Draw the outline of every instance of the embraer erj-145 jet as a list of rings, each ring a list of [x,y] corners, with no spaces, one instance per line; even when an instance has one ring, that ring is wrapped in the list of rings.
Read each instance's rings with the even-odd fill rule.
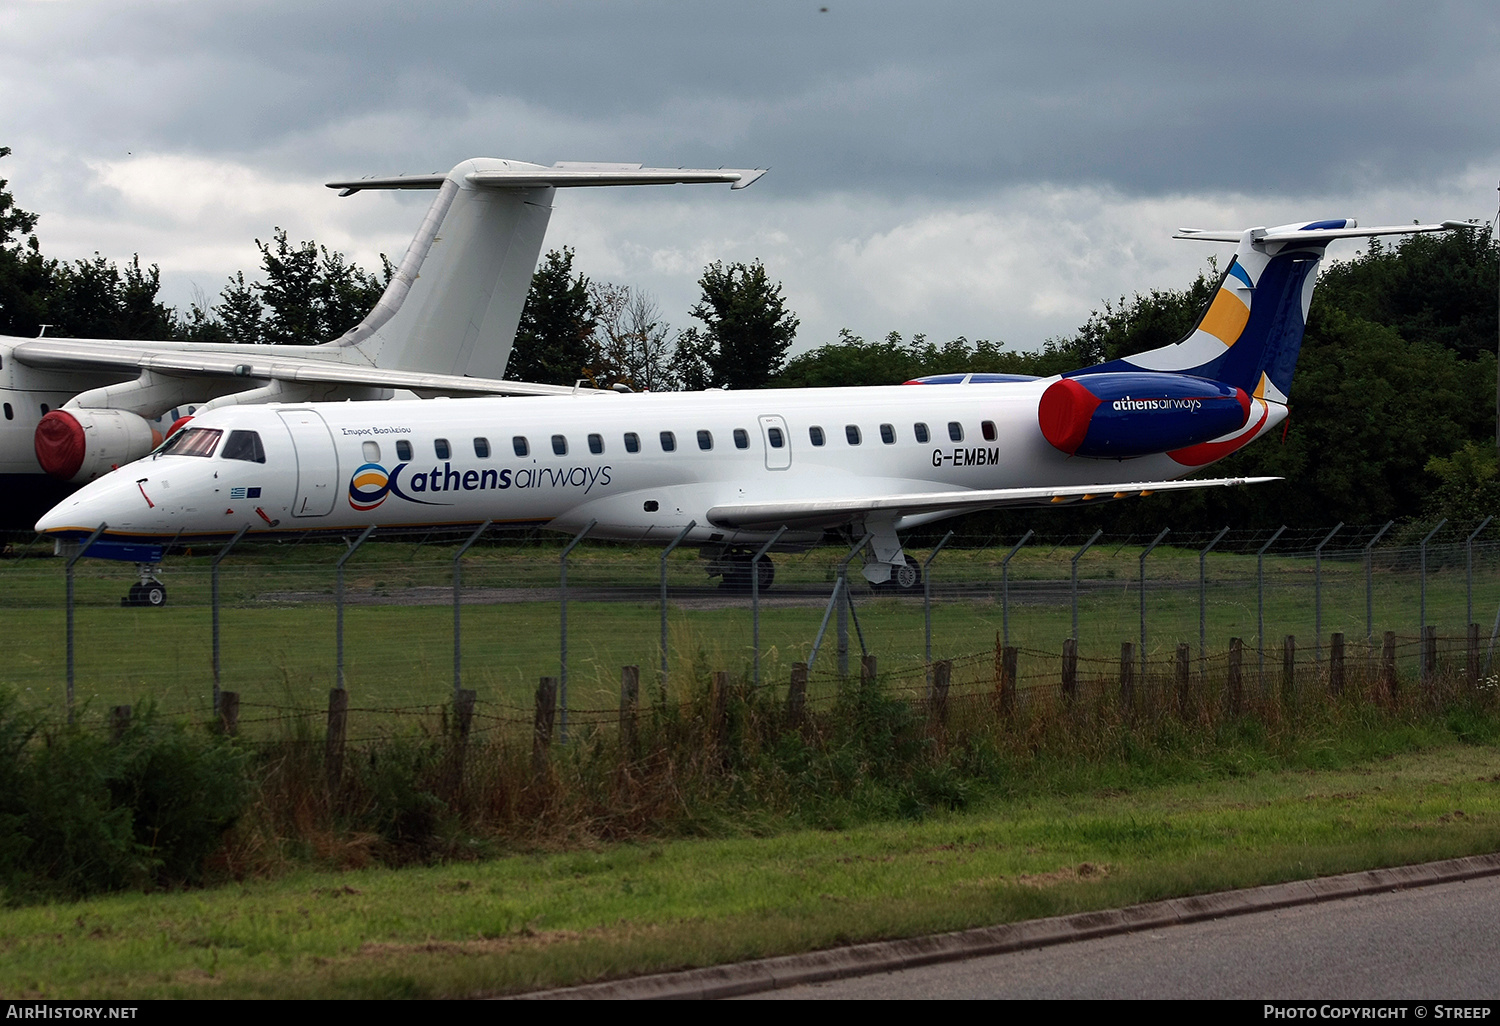
[[[148,454],[160,443],[170,417],[224,406],[276,402],[389,399],[396,388],[424,395],[553,394],[568,388],[501,381],[558,188],[720,182],[743,189],[765,172],[757,170],[644,168],[638,164],[560,163],[551,167],[495,158],[472,158],[444,174],[410,175],[329,183],[343,195],[371,189],[435,189],[438,194],[379,302],[363,321],[339,338],[311,346],[253,347],[232,344],[0,337],[0,491],[5,497],[0,519],[28,523],[75,486]],[[28,507],[28,495],[48,497]]]
[[[774,538],[782,550],[811,544],[826,530],[847,527],[870,536],[863,573],[873,583],[916,584],[898,536],[903,529],[978,509],[1093,502],[1170,490],[1250,483],[1269,479],[1172,480],[1213,463],[1275,428],[1288,415],[1286,405],[1320,259],[1333,239],[1469,227],[1458,223],[1362,229],[1343,219],[1231,232],[1184,230],[1176,237],[1238,242],[1238,250],[1193,331],[1177,344],[1050,378],[991,375],[938,376],[904,386],[495,399],[220,408],[197,418],[148,457],[88,485],[41,518],[37,531],[76,540],[107,526],[91,554],[174,538],[356,529],[525,522],[574,533],[593,523],[592,537],[666,543],[683,531],[723,570]]]

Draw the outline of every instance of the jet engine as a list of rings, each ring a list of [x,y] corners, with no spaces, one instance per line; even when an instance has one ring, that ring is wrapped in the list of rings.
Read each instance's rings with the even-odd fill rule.
[[[1145,372],[1108,372],[1063,378],[1047,388],[1039,401],[1039,425],[1046,440],[1063,453],[1091,458],[1122,459],[1171,452],[1218,438],[1246,425],[1251,411],[1251,398],[1240,388],[1189,375]]]
[[[51,476],[75,483],[86,483],[118,466],[144,457],[162,441],[162,435],[140,416],[123,410],[63,408],[51,411],[43,416],[34,433],[35,454],[43,470]]]

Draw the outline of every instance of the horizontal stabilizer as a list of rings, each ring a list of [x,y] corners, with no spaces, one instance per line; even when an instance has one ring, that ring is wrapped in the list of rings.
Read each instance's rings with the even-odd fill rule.
[[[1274,477],[1181,480],[1043,488],[1019,488],[916,493],[823,500],[766,502],[716,506],[709,510],[706,518],[716,527],[745,530],[772,530],[781,526],[796,529],[833,528],[860,518],[872,516],[897,518],[941,511],[952,514],[1010,506],[1046,506],[1077,502],[1091,502],[1146,495],[1157,492],[1254,484],[1280,480]]]
[[[561,162],[551,167],[512,161],[497,161],[498,166],[471,171],[463,175],[464,181],[478,188],[506,189],[623,186],[669,184],[730,184],[732,189],[743,189],[765,174],[765,169],[690,169],[644,168],[639,165]],[[341,190],[341,196],[369,189],[439,189],[449,174],[420,174],[370,178],[328,183],[328,187]]]
[[[1419,224],[1359,228],[1353,219],[1347,219],[1342,227],[1302,227],[1285,226],[1273,229],[1255,228],[1244,230],[1210,230],[1183,228],[1173,235],[1173,239],[1189,239],[1206,241],[1241,242],[1249,234],[1249,241],[1259,245],[1294,242],[1323,242],[1338,239],[1435,232],[1464,228],[1476,228],[1481,226],[1465,222],[1449,220],[1438,224]],[[1327,224],[1339,222],[1322,222]]]

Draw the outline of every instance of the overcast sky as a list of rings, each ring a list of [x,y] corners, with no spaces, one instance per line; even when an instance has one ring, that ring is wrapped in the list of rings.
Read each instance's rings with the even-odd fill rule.
[[[654,166],[771,167],[749,190],[702,187],[560,191],[546,244],[574,246],[581,272],[652,292],[669,322],[684,328],[706,262],[761,259],[802,320],[798,351],[833,340],[841,327],[871,338],[895,332],[996,339],[1024,349],[1073,330],[1107,297],[1187,284],[1217,246],[1169,240],[1177,226],[1236,228],[1348,215],[1367,223],[1494,217],[1500,161],[1500,7],[1492,3],[1048,3],[731,2],[440,3],[327,0],[287,2],[0,0],[0,143],[14,150],[0,165],[20,206],[41,214],[38,233],[49,256],[129,258],[160,264],[168,303],[215,297],[231,272],[258,268],[253,241],[281,227],[376,267],[381,251],[399,261],[431,194],[368,193],[341,200],[321,183],[360,175],[445,170],[468,156],[641,162]]]

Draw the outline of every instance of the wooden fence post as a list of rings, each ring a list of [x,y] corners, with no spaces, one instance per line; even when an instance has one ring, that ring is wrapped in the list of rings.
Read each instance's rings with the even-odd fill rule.
[[[1380,681],[1389,699],[1395,701],[1398,694],[1398,681],[1396,671],[1396,655],[1397,643],[1395,631],[1386,631],[1383,635],[1383,639],[1380,672]]]
[[[1000,684],[1000,708],[1003,715],[1009,716],[1014,713],[1016,701],[1018,678],[1018,648],[1014,646],[1004,646],[1002,653],[1002,660]]]
[[[787,699],[786,716],[788,726],[795,729],[801,726],[805,718],[806,695],[808,680],[808,666],[806,662],[793,662]]]
[[[1285,635],[1283,645],[1282,702],[1289,706],[1293,704],[1295,697],[1296,641],[1294,635]]]
[[[469,689],[459,689],[456,694],[454,706],[457,737],[460,747],[466,747],[472,726],[472,721],[478,693]]]
[[[240,698],[239,692],[234,691],[220,691],[219,728],[222,733],[227,736],[235,736],[237,732]]]
[[[548,773],[548,761],[556,710],[558,678],[554,677],[542,677],[535,694],[535,707],[532,760],[533,779],[537,784],[545,783]]]
[[[1345,687],[1345,635],[1341,632],[1334,632],[1330,639],[1329,693],[1334,696],[1342,695]]]
[[[1241,638],[1232,637],[1229,644],[1227,689],[1230,715],[1238,717],[1244,710],[1243,679],[1243,643]]]
[[[860,681],[862,689],[871,686],[875,683],[877,676],[877,658],[872,654],[861,656],[860,667]]]
[[[638,717],[640,669],[638,665],[627,665],[622,667],[619,718],[619,732],[622,755],[628,759],[635,759],[638,751]]]
[[[1119,675],[1120,703],[1126,715],[1133,713],[1135,690],[1135,647],[1133,643],[1128,641],[1121,644]]]
[[[933,682],[929,707],[929,725],[934,729],[946,729],[948,716],[948,700],[951,677],[952,662],[948,660],[941,660],[933,664]]]
[[[132,709],[131,705],[117,705],[110,708],[110,730],[111,740],[116,742],[120,741],[128,730],[131,717]]]
[[[327,719],[327,729],[325,747],[325,769],[328,791],[333,795],[340,787],[344,759],[349,699],[347,689],[337,688],[330,691]]]
[[[1190,646],[1185,643],[1179,643],[1176,650],[1175,670],[1178,712],[1180,716],[1184,718],[1188,717],[1190,710],[1190,667],[1191,657]]]
[[[1061,687],[1063,696],[1070,701],[1076,699],[1077,689],[1077,640],[1072,638],[1068,638],[1063,641]]]

